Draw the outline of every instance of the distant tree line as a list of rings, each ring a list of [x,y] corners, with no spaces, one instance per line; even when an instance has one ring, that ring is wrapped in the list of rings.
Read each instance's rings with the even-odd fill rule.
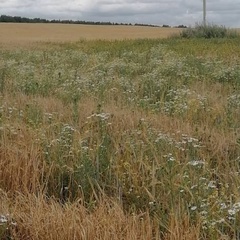
[[[176,28],[187,28],[187,26],[183,25],[180,25],[176,26]]]
[[[50,22],[49,20],[38,18],[34,18],[34,19],[23,17],[17,16],[13,16],[1,15],[0,18],[0,22],[17,23],[46,23]]]
[[[52,23],[71,24],[77,24],[96,25],[128,25],[132,26],[132,24],[130,23],[121,23],[103,22],[85,21],[79,20],[73,21],[75,20],[59,20],[53,19],[55,20],[50,20],[39,18],[31,18],[16,16],[1,15],[0,18],[0,22],[9,23]],[[159,27],[161,26],[149,24],[141,24],[137,23],[133,25],[136,26],[142,26],[155,27]],[[180,28],[184,28],[187,26],[182,25],[176,26]],[[171,27],[168,25],[164,25],[161,27]]]
[[[157,25],[147,24],[141,24],[137,23],[133,25],[138,26],[142,26],[155,27],[161,27]]]

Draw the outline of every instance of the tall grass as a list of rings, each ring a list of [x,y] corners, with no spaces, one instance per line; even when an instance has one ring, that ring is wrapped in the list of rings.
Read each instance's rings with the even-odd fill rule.
[[[216,38],[238,38],[239,36],[239,35],[236,30],[231,29],[227,29],[225,26],[221,26],[213,24],[201,25],[203,24],[197,24],[193,27],[190,27],[184,30],[180,33],[180,37],[185,38],[203,38],[207,39]]]
[[[239,226],[239,127],[240,107],[239,84],[239,45],[236,39],[221,40],[221,49],[215,40],[195,39],[187,41],[176,39],[167,40],[136,40],[107,42],[103,41],[85,41],[69,44],[48,44],[35,49],[5,50],[1,48],[1,65],[0,126],[0,186],[1,190],[0,219],[0,233],[2,238],[25,239],[212,239],[237,238]],[[203,54],[203,50],[209,54]]]

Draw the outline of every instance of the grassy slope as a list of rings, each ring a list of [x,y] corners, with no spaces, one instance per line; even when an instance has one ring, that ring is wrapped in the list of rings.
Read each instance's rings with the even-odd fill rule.
[[[239,135],[239,108],[240,104],[239,85],[240,69],[238,64],[239,58],[239,40],[174,40],[136,40],[107,42],[103,41],[85,41],[69,44],[49,44],[33,49],[1,50],[0,65],[0,180],[1,196],[0,213],[7,217],[6,223],[0,225],[0,231],[19,239],[113,239],[152,239],[161,235],[163,239],[219,239],[225,236],[234,237],[239,226]],[[3,230],[8,226],[9,230]]]

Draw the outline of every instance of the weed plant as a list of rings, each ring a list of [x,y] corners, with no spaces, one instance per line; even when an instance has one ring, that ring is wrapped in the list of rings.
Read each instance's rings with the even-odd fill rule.
[[[1,49],[0,64],[0,234],[2,239],[184,239],[236,239],[238,235],[240,206],[239,184],[240,134],[239,128],[240,108],[239,86],[240,81],[239,54],[239,40],[232,38],[217,40],[172,38],[165,40],[90,41],[62,44],[46,44],[34,49]]]
[[[184,38],[202,38],[209,39],[213,38],[217,39],[222,38],[239,38],[239,34],[234,30],[230,30],[225,27],[226,26],[222,26],[211,24],[207,24],[205,25],[201,24],[197,24],[193,27],[190,27],[186,29],[183,30],[180,34],[181,37]]]

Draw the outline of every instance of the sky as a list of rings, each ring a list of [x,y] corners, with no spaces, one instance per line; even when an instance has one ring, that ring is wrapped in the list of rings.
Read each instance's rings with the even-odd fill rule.
[[[140,23],[160,25],[166,24],[173,26],[183,25],[192,26],[202,21],[203,0],[0,0],[0,15],[4,15],[19,16],[33,18],[59,19],[65,19],[89,21],[99,21],[103,22],[107,21],[121,23]],[[207,21],[212,24],[224,25],[228,27],[240,27],[240,0],[206,0],[207,4]]]

